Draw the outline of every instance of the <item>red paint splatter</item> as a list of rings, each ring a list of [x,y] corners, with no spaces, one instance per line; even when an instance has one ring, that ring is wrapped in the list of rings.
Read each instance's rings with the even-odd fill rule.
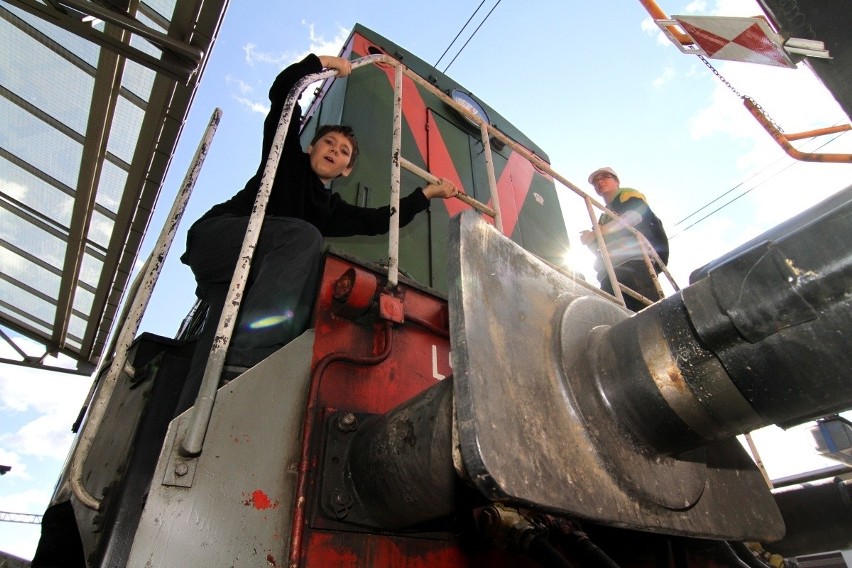
[[[257,510],[275,509],[279,505],[278,501],[273,501],[268,497],[266,493],[258,489],[251,493],[251,499],[246,501],[245,504],[253,506]]]

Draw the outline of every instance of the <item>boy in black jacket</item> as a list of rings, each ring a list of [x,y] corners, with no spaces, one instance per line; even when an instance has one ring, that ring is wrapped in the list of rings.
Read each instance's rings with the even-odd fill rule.
[[[247,287],[227,358],[228,364],[243,367],[252,366],[303,332],[308,324],[317,284],[323,236],[375,235],[388,232],[391,214],[390,207],[364,208],[348,204],[327,186],[333,179],[350,174],[356,162],[358,146],[354,133],[347,126],[329,125],[320,127],[305,153],[299,139],[301,109],[294,104],[293,116],[285,140],[248,278]],[[210,303],[211,309],[193,361],[193,369],[204,364],[209,348],[235,267],[276,129],[289,91],[302,77],[328,69],[336,69],[340,78],[351,73],[351,63],[345,58],[311,55],[281,71],[269,91],[271,107],[265,120],[261,161],[257,171],[242,190],[227,201],[214,206],[191,226],[187,238],[187,250],[180,260],[190,266],[196,278],[198,295]],[[450,198],[460,192],[446,179],[419,189],[400,200],[399,217],[401,227],[407,224],[420,212],[428,208],[429,200],[435,197]]]

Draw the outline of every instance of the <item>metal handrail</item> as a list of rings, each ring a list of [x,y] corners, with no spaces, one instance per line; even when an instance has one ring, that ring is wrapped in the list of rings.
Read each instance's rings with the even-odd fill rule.
[[[179,447],[181,455],[190,457],[199,455],[203,448],[203,442],[215,402],[219,381],[238,314],[250,267],[287,131],[290,125],[292,114],[299,97],[309,84],[337,76],[337,70],[327,70],[322,72],[305,76],[296,83],[286,98],[262,177],[239,257],[241,261],[236,268],[219,322],[200,388],[188,420],[189,425]],[[601,210],[618,219],[618,214],[603,206],[550,168],[549,164],[468,110],[397,60],[385,54],[377,54],[359,58],[351,63],[352,71],[371,64],[385,64],[394,67],[394,103],[390,205],[391,211],[399,211],[400,168],[404,168],[427,181],[434,183],[438,181],[436,177],[401,157],[402,119],[402,77],[406,76],[470,120],[479,127],[486,153],[486,164],[494,209],[461,192],[456,198],[495,219],[495,225],[502,230],[495,176],[490,156],[490,140],[494,138],[509,146],[540,170],[544,171]],[[396,287],[398,281],[399,215],[391,215],[389,222],[388,288]],[[650,247],[651,258],[661,267],[665,265]],[[626,224],[626,229],[642,240],[646,237]],[[624,306],[619,287],[615,286],[618,301]],[[607,255],[608,270],[614,271]],[[610,281],[617,282],[613,273]],[[673,286],[677,287],[667,272]]]
[[[396,288],[398,281],[399,261],[398,257],[399,235],[399,210],[401,171],[400,165],[402,130],[402,68],[397,65],[394,70],[394,96],[393,119],[392,154],[391,185],[390,196],[389,244],[387,288]]]
[[[546,173],[583,199],[588,199],[594,207],[618,220],[620,216],[593,198],[588,194],[552,169],[550,165],[541,158],[488,123],[465,107],[461,105],[431,83],[410,70],[398,61],[385,55],[370,56],[380,58],[382,62],[402,68],[404,74],[420,86],[475,124],[480,130],[484,139],[483,144],[487,144],[491,139],[495,139],[510,147],[514,151],[531,163],[537,169]],[[622,223],[623,227],[640,241],[645,243],[647,250],[642,253],[650,257],[650,261],[660,267],[661,271],[675,290],[680,290],[673,277],[662,260],[647,240],[644,235],[626,223]],[[603,255],[605,267],[609,263],[608,271],[613,269],[607,255]],[[495,185],[492,185],[492,203],[497,204],[494,200],[497,194]],[[597,221],[591,213],[592,226],[597,227]],[[656,271],[651,271],[651,279],[657,279]],[[623,299],[608,295],[623,304]],[[496,213],[495,219],[499,219],[499,209]],[[610,281],[615,283],[613,274]],[[607,250],[605,244],[601,251]],[[613,285],[614,290],[620,286]],[[412,173],[418,173],[411,169]],[[463,194],[459,195],[460,200]],[[367,58],[357,60],[362,61]]]
[[[297,99],[308,85],[320,80],[337,76],[337,70],[328,70],[306,76],[299,80],[287,96],[262,176],[258,193],[239,256],[241,260],[232,278],[224,308],[220,318],[202,382],[188,421],[189,425],[178,450],[183,456],[198,456],[203,448],[203,442],[215,402],[219,381],[230,342],[254,252],[286,135]],[[364,57],[352,62],[352,70],[374,63],[382,63],[394,66],[397,70],[395,79],[394,126],[394,138],[392,151],[391,200],[391,210],[399,211],[399,201],[401,128],[402,73],[412,77],[417,77],[395,59],[383,54]],[[390,235],[388,284],[395,287],[398,276],[398,247],[399,215],[392,215],[389,224]]]
[[[181,219],[222,114],[222,110],[216,107],[196,152],[156,244],[145,264],[144,275],[137,291],[129,301],[131,307],[115,342],[115,353],[111,360],[109,369],[100,387],[94,391],[89,405],[88,416],[82,427],[69,467],[69,479],[72,492],[81,504],[93,510],[100,510],[101,500],[91,495],[83,483],[83,468],[102,422],[119,377],[122,372],[134,372],[127,362],[127,354],[139,328],[141,321],[166,258]]]

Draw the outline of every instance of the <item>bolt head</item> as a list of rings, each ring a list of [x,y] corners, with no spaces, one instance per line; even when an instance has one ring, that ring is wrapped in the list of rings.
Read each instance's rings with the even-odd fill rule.
[[[337,426],[340,431],[345,432],[356,430],[358,426],[357,423],[357,417],[352,413],[346,413],[340,417],[338,421]]]

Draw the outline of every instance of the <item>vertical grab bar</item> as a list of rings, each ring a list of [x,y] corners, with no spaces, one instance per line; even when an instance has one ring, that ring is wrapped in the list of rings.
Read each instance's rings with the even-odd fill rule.
[[[626,305],[618,282],[615,273],[603,235],[600,227],[595,216],[591,198],[587,196],[584,199],[586,206],[592,225],[599,251],[614,293],[616,298],[622,306]]]
[[[261,179],[260,186],[239,255],[239,261],[231,281],[223,312],[219,320],[213,343],[200,388],[189,417],[187,431],[180,443],[178,451],[182,456],[196,456],[201,453],[204,439],[215,402],[218,385],[236,319],[239,312],[241,301],[263,220],[287,131],[291,122],[294,106],[308,84],[337,75],[337,70],[329,70],[306,76],[299,80],[287,96],[269,154]],[[382,60],[387,56],[375,55],[362,58],[352,63],[352,69]]]
[[[394,99],[392,133],[392,157],[390,203],[389,236],[388,263],[388,272],[387,289],[395,288],[398,284],[399,256],[399,211],[401,171],[400,167],[402,128],[402,67],[397,64],[394,68]]]
[[[486,169],[492,201],[493,207],[495,211],[495,225],[501,234],[504,234],[500,203],[490,143],[490,139],[488,130],[488,126],[484,121],[480,123],[480,133],[483,145]]]
[[[145,264],[145,275],[134,297],[128,300],[133,303],[115,343],[115,352],[106,376],[100,388],[95,391],[89,409],[88,419],[83,423],[79,441],[72,455],[69,474],[71,490],[81,504],[92,510],[100,510],[101,500],[91,495],[84,485],[83,468],[102,422],[120,373],[125,369],[127,353],[134,339],[169,250],[188,201],[222,115],[222,110],[216,107],[199,145],[153,251]]]

